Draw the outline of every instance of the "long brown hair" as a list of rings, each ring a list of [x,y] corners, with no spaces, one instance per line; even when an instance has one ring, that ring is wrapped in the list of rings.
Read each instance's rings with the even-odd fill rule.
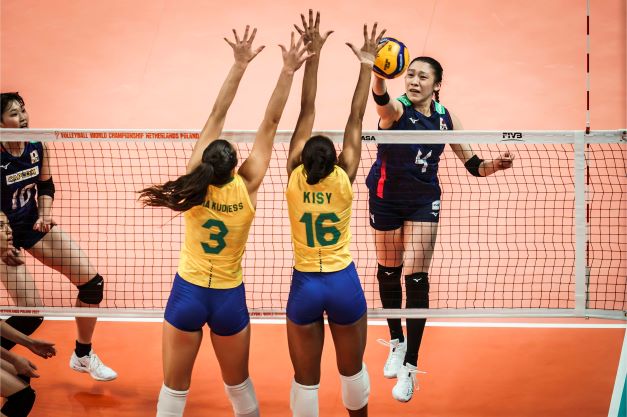
[[[161,185],[154,185],[139,191],[139,198],[145,206],[166,207],[176,211],[185,211],[204,202],[208,185],[223,185],[231,179],[231,174],[237,163],[237,155],[235,150],[227,140],[217,139],[209,144],[203,152],[201,162],[192,172],[181,176],[175,180],[167,182]]]

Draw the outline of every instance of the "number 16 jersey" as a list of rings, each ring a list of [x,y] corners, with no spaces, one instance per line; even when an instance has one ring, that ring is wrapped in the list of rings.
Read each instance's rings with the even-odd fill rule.
[[[290,175],[286,192],[295,260],[295,269],[302,272],[334,272],[342,270],[348,266],[353,260],[349,249],[351,238],[350,222],[353,197],[352,186],[348,177],[344,170],[336,165],[331,173],[317,184],[311,185],[306,182],[307,176],[302,163]]]
[[[231,181],[221,186],[209,185],[204,203],[190,209],[184,213],[185,225],[185,238],[181,250],[178,271],[180,277],[193,284],[204,287],[220,289],[236,288],[242,281],[242,273],[241,262],[255,211],[243,180],[238,174]]]

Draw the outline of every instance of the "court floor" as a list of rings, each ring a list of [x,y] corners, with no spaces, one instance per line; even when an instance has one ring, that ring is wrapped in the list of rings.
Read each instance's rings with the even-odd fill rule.
[[[596,320],[535,320],[532,324],[511,319],[494,322],[432,321],[426,330],[419,365],[429,373],[420,379],[421,389],[408,404],[398,403],[390,396],[394,381],[382,378],[382,367],[388,351],[375,340],[387,337],[387,330],[380,321],[370,325],[365,360],[369,368],[372,387],[369,408],[371,416],[474,417],[603,417],[607,416],[625,332],[625,323]],[[37,333],[37,337],[57,342],[58,356],[49,360],[33,359],[43,376],[32,384],[39,394],[31,417],[134,417],[155,416],[156,401],[162,380],[161,367],[161,322],[117,322],[103,321],[98,324],[94,343],[96,351],[106,363],[118,371],[119,379],[107,383],[95,382],[87,374],[79,374],[69,369],[68,362],[75,338],[73,321],[49,319]],[[289,416],[289,389],[292,375],[284,324],[279,321],[272,324],[254,322],[253,327],[250,368],[263,416]],[[224,392],[216,360],[207,337],[197,359],[185,416],[233,416]],[[345,416],[330,336],[325,345],[320,393],[320,416]]]

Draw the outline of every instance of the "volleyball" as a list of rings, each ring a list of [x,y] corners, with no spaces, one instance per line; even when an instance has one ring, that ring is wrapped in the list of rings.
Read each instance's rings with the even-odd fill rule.
[[[373,70],[378,77],[388,79],[392,79],[401,75],[407,68],[409,64],[409,52],[406,46],[401,42],[393,38],[386,37],[381,39],[380,44],[384,45],[379,51],[376,56]]]

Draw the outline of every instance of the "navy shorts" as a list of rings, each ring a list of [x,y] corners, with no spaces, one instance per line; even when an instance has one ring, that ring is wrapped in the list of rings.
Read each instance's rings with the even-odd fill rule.
[[[395,230],[401,228],[405,221],[439,223],[440,205],[440,199],[429,200],[421,202],[405,201],[389,201],[370,194],[369,199],[370,226],[379,231],[386,231]]]
[[[301,272],[294,269],[287,306],[287,317],[293,322],[300,325],[306,325],[323,319],[323,314],[325,310],[329,321],[337,324],[344,325],[355,323],[366,313],[367,307],[363,290],[354,263],[352,263],[340,271],[328,273],[318,272]]]
[[[234,288],[228,289],[217,289],[202,287],[191,283],[180,277],[177,272],[175,276],[171,292],[165,310],[165,320],[173,326],[182,331],[198,331],[207,323],[212,332],[221,336],[229,336],[239,333],[248,325],[250,320],[245,297],[244,283]]]
[[[10,222],[13,239],[13,245],[17,248],[29,249],[42,239],[47,233],[33,230],[33,226],[38,218],[38,214],[36,210],[27,215],[19,217],[19,221]]]

